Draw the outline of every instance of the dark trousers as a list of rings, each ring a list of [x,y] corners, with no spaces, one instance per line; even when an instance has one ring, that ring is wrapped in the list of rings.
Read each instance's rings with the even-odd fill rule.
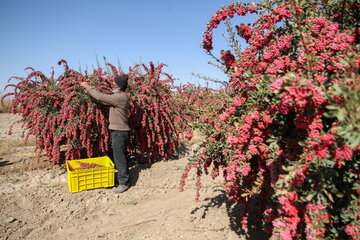
[[[128,185],[129,183],[129,168],[127,159],[126,154],[126,148],[128,141],[129,135],[129,131],[128,131],[111,130],[111,137],[112,143],[113,157],[115,165],[116,168],[118,172],[117,175],[118,183],[121,184]]]

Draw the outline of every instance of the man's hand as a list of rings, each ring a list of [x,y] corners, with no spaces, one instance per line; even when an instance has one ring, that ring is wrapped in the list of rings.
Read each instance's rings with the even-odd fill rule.
[[[82,82],[81,81],[80,86],[86,89],[90,87],[90,85],[86,82]]]

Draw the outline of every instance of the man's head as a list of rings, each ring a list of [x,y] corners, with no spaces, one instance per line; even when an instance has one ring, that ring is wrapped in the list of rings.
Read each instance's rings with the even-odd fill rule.
[[[125,91],[127,87],[128,83],[128,75],[126,74],[121,74],[123,75],[116,76],[114,79],[114,81],[119,88],[123,91]]]

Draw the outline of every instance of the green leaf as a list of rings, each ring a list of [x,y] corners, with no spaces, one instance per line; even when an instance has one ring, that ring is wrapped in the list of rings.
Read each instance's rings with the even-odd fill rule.
[[[305,197],[305,200],[309,202],[314,198],[314,197],[316,193],[311,193],[309,194]]]
[[[338,112],[337,117],[340,121],[344,121],[346,117],[346,110],[343,108],[341,108]]]
[[[335,105],[328,105],[325,107],[329,110],[338,110],[339,108],[339,106]]]
[[[328,190],[323,189],[323,191],[328,198],[333,204],[334,202],[334,201],[333,197],[330,192],[326,191]]]

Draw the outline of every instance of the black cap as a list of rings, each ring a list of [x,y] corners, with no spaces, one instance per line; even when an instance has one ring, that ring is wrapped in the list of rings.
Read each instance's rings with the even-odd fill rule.
[[[128,76],[127,74],[123,74],[119,76],[116,76],[114,79],[114,80],[117,86],[124,91],[126,90],[128,83]]]

